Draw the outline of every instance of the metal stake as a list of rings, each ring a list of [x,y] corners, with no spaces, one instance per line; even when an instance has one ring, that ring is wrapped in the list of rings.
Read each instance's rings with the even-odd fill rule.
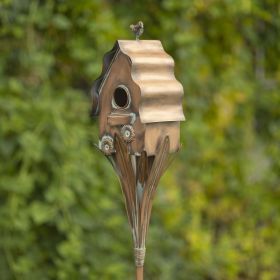
[[[143,276],[144,268],[143,266],[141,267],[136,267],[136,280],[143,280]]]

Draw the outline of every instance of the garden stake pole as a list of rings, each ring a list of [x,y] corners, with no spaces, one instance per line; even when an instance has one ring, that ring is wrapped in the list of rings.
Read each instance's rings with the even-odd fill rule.
[[[136,280],[143,280],[143,273],[144,267],[143,266],[141,267],[136,267]]]

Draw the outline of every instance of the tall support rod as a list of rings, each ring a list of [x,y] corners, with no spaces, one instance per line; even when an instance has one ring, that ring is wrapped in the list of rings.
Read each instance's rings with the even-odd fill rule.
[[[143,280],[143,276],[144,272],[143,274],[144,270],[144,266],[140,267],[136,267],[136,280]]]

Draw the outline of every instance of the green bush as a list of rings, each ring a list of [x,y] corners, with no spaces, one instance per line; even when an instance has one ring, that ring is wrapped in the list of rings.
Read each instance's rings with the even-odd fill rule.
[[[3,0],[0,4],[0,214],[0,279],[133,279],[134,271],[131,239],[118,182],[105,158],[93,147],[98,138],[96,121],[89,119],[90,98],[89,93],[92,82],[100,73],[103,54],[112,47],[116,39],[134,39],[127,26],[141,19],[145,25],[144,39],[160,39],[166,49],[176,60],[176,75],[183,84],[185,91],[184,105],[187,119],[181,128],[182,150],[162,180],[156,197],[147,246],[146,279],[202,279],[248,279],[275,280],[280,278],[280,241],[278,236],[280,231],[280,94],[280,46],[279,42],[280,26],[279,4],[277,0],[232,1],[226,0],[203,1],[197,0],[140,1],[133,4],[126,0],[116,1],[54,1]]]

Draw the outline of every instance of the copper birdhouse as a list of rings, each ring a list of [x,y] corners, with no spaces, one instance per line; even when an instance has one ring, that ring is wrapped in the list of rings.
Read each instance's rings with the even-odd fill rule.
[[[111,51],[104,55],[102,74],[94,83],[92,90],[92,114],[99,117],[99,143],[98,147],[110,161],[120,179],[126,207],[127,214],[133,237],[136,271],[136,279],[143,280],[143,269],[146,249],[145,244],[151,213],[153,199],[159,181],[167,165],[169,155],[177,151],[180,146],[180,121],[185,120],[182,108],[183,88],[174,75],[174,61],[164,50],[160,41],[150,40],[139,40],[144,23],[140,22],[135,26],[131,26],[136,35],[136,40],[118,40]]]
[[[176,79],[174,75],[174,60],[164,50],[160,41],[152,40],[143,40],[139,41],[125,40],[118,40],[115,44],[112,50],[105,54],[103,64],[103,69],[101,75],[95,82],[92,91],[93,101],[92,112],[94,116],[99,115],[99,132],[100,140],[99,147],[107,155],[114,153],[114,135],[119,134],[125,142],[129,144],[130,154],[139,155],[143,150],[150,156],[155,155],[159,143],[165,136],[169,136],[170,144],[170,152],[178,151],[180,144],[179,138],[180,134],[179,123],[185,119],[182,108],[183,87]]]

